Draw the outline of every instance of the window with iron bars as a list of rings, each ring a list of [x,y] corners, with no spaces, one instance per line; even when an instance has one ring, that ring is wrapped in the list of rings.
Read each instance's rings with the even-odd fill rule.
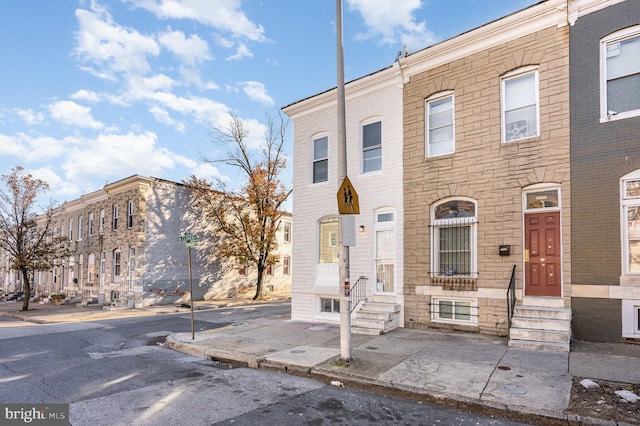
[[[477,228],[477,218],[475,214],[475,203],[467,200],[452,200],[437,205],[434,210],[435,219],[431,225],[431,270],[430,274],[432,278],[436,277],[477,278],[477,265],[476,258],[477,246],[476,242]]]

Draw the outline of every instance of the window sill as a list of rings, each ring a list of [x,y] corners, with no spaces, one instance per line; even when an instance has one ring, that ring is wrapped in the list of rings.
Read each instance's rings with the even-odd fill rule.
[[[442,286],[443,290],[466,291],[478,291],[477,282],[477,278],[447,277],[431,277],[431,285]]]

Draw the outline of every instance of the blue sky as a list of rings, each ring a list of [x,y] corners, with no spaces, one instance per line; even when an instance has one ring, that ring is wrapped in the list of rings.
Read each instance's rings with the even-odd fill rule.
[[[179,182],[193,174],[210,179],[221,177],[233,187],[241,183],[235,171],[202,161],[202,155],[215,159],[227,150],[213,143],[211,129],[229,124],[229,113],[243,119],[256,147],[264,134],[265,112],[275,116],[281,107],[336,86],[336,0],[23,0],[4,3],[0,19],[0,174],[9,173],[12,167],[20,166],[52,186],[47,195],[62,203],[134,174],[158,177]],[[538,2],[534,0],[343,0],[343,32],[345,79],[349,81],[391,65],[404,43],[413,52]],[[286,152],[290,155],[293,126],[289,126]],[[291,168],[282,175],[284,183],[290,184]]]

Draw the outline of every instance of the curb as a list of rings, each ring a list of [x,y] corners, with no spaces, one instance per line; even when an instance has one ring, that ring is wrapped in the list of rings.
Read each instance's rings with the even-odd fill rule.
[[[333,382],[345,386],[362,390],[427,402],[449,408],[463,410],[478,414],[500,417],[515,421],[528,422],[544,425],[578,425],[611,426],[627,425],[626,423],[589,417],[558,411],[535,410],[522,406],[501,404],[490,401],[480,401],[463,396],[440,392],[431,392],[427,389],[418,389],[400,384],[386,383],[357,376],[337,374],[333,371],[312,367],[304,367],[292,364],[269,361],[263,356],[246,354],[182,342],[169,335],[166,341],[166,346],[174,350],[214,361],[240,365],[251,368],[275,371],[329,383]]]

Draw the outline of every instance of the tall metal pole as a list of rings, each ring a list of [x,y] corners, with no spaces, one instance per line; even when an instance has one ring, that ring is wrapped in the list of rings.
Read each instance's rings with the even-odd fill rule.
[[[194,301],[193,297],[192,274],[192,269],[191,252],[191,248],[192,247],[188,246],[188,263],[189,279],[190,295],[191,317],[191,322],[192,340],[196,339],[195,338],[195,334],[194,313]]]
[[[342,37],[342,0],[336,0],[337,48],[337,127],[339,187],[347,175],[346,117],[345,106],[344,61]],[[343,244],[343,217],[340,213],[338,225],[339,245],[340,250],[339,254],[340,270],[339,276],[340,302],[340,326],[341,360],[346,363],[352,361],[351,346],[350,297],[347,293],[350,284],[346,284],[349,280],[349,247]]]

